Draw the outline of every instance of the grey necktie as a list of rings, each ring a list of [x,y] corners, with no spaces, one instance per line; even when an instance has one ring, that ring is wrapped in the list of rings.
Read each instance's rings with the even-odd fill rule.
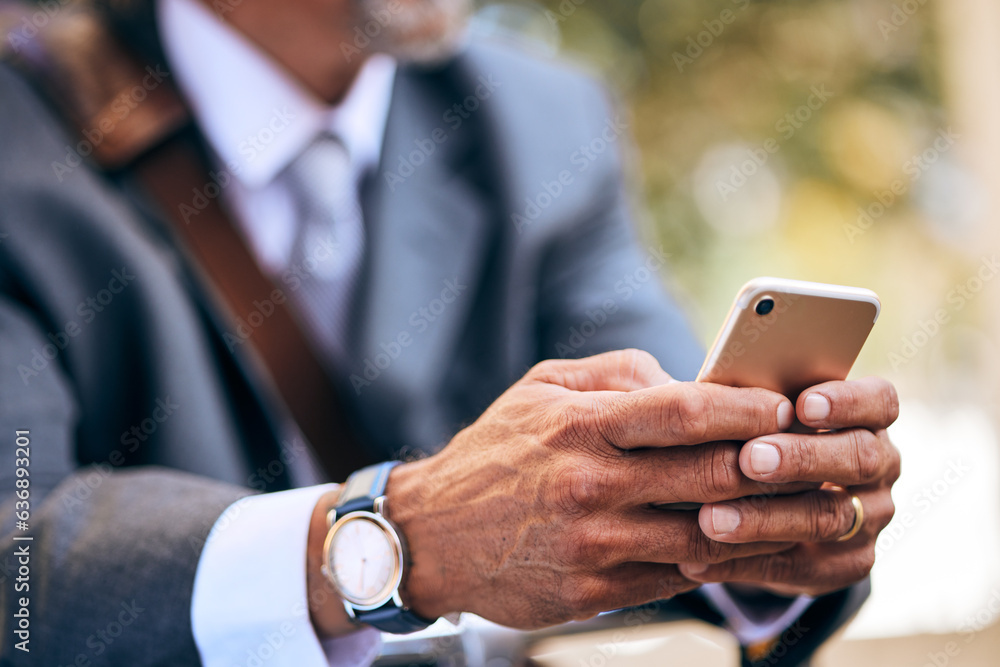
[[[298,226],[289,266],[290,274],[295,277],[290,283],[292,299],[302,314],[309,331],[322,351],[335,363],[344,359],[349,327],[350,311],[364,248],[364,230],[356,186],[348,152],[342,142],[329,133],[318,136],[281,174],[295,202]]]

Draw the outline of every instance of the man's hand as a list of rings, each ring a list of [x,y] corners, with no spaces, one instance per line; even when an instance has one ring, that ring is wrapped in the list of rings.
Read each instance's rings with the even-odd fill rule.
[[[652,504],[678,502],[709,503],[763,493],[794,492],[818,486],[810,483],[780,486],[752,481],[740,472],[740,443],[762,435],[783,432],[793,423],[794,408],[784,396],[768,391],[672,381],[649,354],[631,350],[579,360],[542,362],[500,397],[475,423],[458,434],[444,450],[433,457],[393,469],[387,490],[387,513],[408,539],[411,561],[403,598],[419,614],[432,618],[454,611],[470,611],[509,627],[532,628],[590,617],[598,612],[665,598],[697,587],[678,573],[676,563],[718,563],[726,559],[781,552],[793,546],[778,539],[731,545],[707,538],[699,528],[697,512],[656,510]]]
[[[768,541],[800,543],[784,552],[735,559],[706,567],[702,563],[680,566],[685,577],[702,582],[738,582],[764,587],[781,594],[821,594],[841,589],[866,577],[874,564],[875,539],[895,513],[890,491],[900,472],[900,455],[884,430],[898,417],[898,398],[892,385],[878,377],[855,381],[824,383],[801,393],[795,410],[801,423],[817,431],[810,434],[781,433],[747,441],[740,454],[740,468],[748,477],[765,483],[826,482],[846,487],[848,491],[826,487],[791,496],[751,498],[702,506],[699,518],[703,532],[717,542],[733,545]],[[845,542],[836,541],[850,531],[856,515],[850,496],[856,495],[864,506],[861,532]]]

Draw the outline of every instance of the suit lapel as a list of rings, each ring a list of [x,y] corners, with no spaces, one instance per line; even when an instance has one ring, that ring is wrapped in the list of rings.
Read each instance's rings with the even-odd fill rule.
[[[364,195],[369,250],[356,311],[358,315],[353,332],[349,394],[387,404],[400,392],[408,396],[428,394],[427,382],[441,375],[442,362],[452,355],[473,300],[484,263],[482,257],[489,235],[490,210],[478,152],[480,148],[474,115],[456,127],[455,116],[445,115],[455,103],[467,97],[457,63],[432,72],[403,67],[397,74],[379,171],[371,177]]]

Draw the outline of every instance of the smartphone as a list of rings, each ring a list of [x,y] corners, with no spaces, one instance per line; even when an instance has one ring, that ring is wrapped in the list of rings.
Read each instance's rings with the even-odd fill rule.
[[[784,394],[794,403],[801,391],[822,382],[846,379],[880,313],[880,301],[875,293],[866,289],[775,278],[762,277],[752,280],[741,288],[696,380],[738,387],[761,387]]]
[[[880,313],[880,301],[875,293],[866,289],[775,278],[763,277],[752,280],[741,288],[696,380],[738,387],[762,387],[785,395],[794,403],[803,390],[823,382],[846,379]],[[701,504],[681,502],[656,505],[664,510],[698,510]]]

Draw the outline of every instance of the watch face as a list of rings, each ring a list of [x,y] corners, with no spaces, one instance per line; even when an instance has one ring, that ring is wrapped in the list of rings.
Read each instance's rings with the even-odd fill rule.
[[[394,591],[400,579],[400,560],[401,552],[398,541],[379,517],[365,513],[350,514],[336,524],[329,537],[329,569],[334,583],[345,599],[358,606],[377,606],[384,602]]]

